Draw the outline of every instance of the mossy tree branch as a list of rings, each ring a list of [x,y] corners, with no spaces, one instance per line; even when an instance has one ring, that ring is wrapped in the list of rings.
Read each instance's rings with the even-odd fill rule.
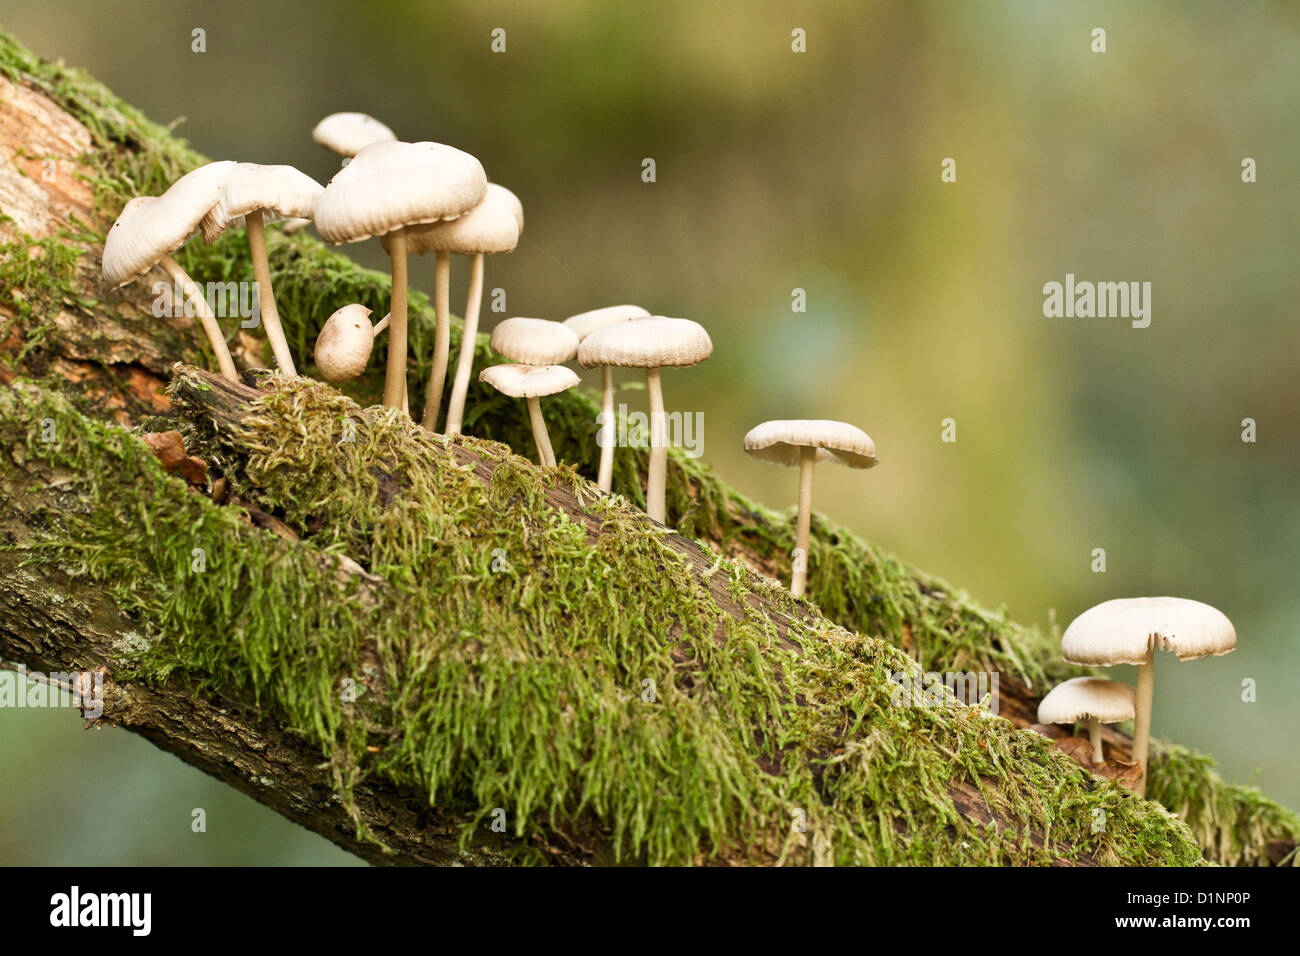
[[[373,860],[377,838],[406,860],[497,860],[521,853],[568,862],[605,859],[616,847],[637,859],[749,859],[739,848],[758,847],[757,859],[909,859],[887,835],[901,826],[914,832],[911,860],[1158,862],[1184,858],[1186,836],[1141,803],[1119,800],[1121,828],[1104,839],[1055,821],[1122,796],[1009,731],[1032,722],[1037,696],[1047,683],[1079,672],[1060,663],[1054,636],[1015,623],[815,516],[812,606],[789,601],[753,574],[782,577],[791,546],[791,521],[742,498],[693,460],[670,457],[667,513],[680,534],[628,538],[630,512],[610,513],[578,475],[596,474],[595,407],[585,395],[569,394],[547,408],[556,455],[576,469],[545,480],[513,462],[497,477],[501,448],[469,440],[434,445],[325,392],[275,386],[246,425],[218,399],[233,396],[189,372],[167,396],[169,368],[178,359],[206,364],[206,346],[192,318],[155,319],[148,289],[109,294],[97,280],[103,230],[128,196],[156,192],[203,159],[83,74],[38,60],[0,33],[0,381],[35,379],[8,395],[6,440],[26,457],[5,462],[6,491],[48,522],[36,527],[6,515],[10,550],[0,591],[0,654],[39,663],[57,658],[46,631],[78,665],[111,667],[120,720],[245,790],[258,767],[253,745],[214,749],[222,709],[239,715],[236,736],[288,754],[301,783],[283,780],[264,801]],[[789,840],[788,821],[725,811],[695,792],[687,816],[646,822],[598,779],[575,778],[567,764],[552,768],[555,786],[515,837],[469,827],[501,793],[491,779],[466,779],[460,753],[415,754],[418,731],[394,750],[391,737],[403,720],[427,731],[450,711],[393,710],[382,692],[379,711],[341,712],[334,683],[345,660],[372,689],[397,694],[403,708],[427,693],[455,693],[402,670],[411,656],[431,667],[433,650],[358,631],[356,620],[428,626],[457,667],[466,650],[441,644],[448,629],[483,643],[484,616],[456,581],[414,595],[420,614],[392,609],[393,596],[446,564],[420,536],[457,537],[445,474],[406,462],[399,450],[465,471],[461,494],[507,510],[531,537],[463,511],[510,550],[542,540],[546,554],[608,569],[629,565],[672,576],[709,611],[709,644],[682,658],[683,618],[660,607],[664,658],[626,644],[627,661],[605,660],[565,677],[603,682],[596,698],[619,700],[637,688],[614,683],[663,667],[662,678],[696,681],[677,705],[740,771],[689,747],[673,752],[776,817],[796,800],[827,808],[801,840]],[[146,541],[134,562],[94,547],[123,516],[90,506],[110,490],[89,483],[70,499],[71,463],[97,476],[124,464],[194,524],[174,528],[179,542],[197,526],[237,546],[284,590],[278,607],[242,559],[199,608],[185,606],[184,591],[146,577],[146,600],[124,586],[140,571],[171,578],[179,553]],[[1294,855],[1295,817],[1250,789],[1223,784],[1203,756],[1168,746],[1153,760],[1151,794],[1184,817],[1214,860],[1263,864]],[[268,231],[271,265],[289,343],[310,375],[309,345],[328,313],[352,300],[384,312],[390,283],[304,236]],[[956,725],[867,720],[841,692],[845,679],[879,704],[881,670],[909,659],[927,670],[999,672],[1003,716],[992,737],[968,736]],[[183,426],[192,445],[239,496],[243,512],[180,489],[103,421],[157,428]],[[371,458],[295,455],[261,431],[270,422],[297,429],[325,414],[352,418]],[[465,430],[526,453],[531,437],[516,404],[476,385]],[[511,584],[511,607],[488,601],[495,623],[536,641],[540,625],[579,637],[545,615],[545,576]],[[248,280],[247,244],[237,235],[208,248],[192,244],[178,258],[199,281]],[[325,653],[332,667],[278,685],[269,675],[273,654],[258,641],[278,628],[298,634],[300,655]],[[424,295],[411,294],[412,390],[422,394],[433,344],[432,312]],[[955,760],[929,744],[960,754],[957,771],[907,800],[881,789],[903,766],[915,790],[918,769]],[[614,488],[634,504],[644,504],[645,453],[620,451]],[[33,416],[38,405],[68,428],[79,455],[34,443]],[[461,739],[468,752],[491,753],[512,786],[537,787],[535,769],[479,740]],[[232,350],[245,368],[267,363],[264,341],[229,324]],[[352,594],[347,615],[312,607],[311,583]],[[323,651],[284,610],[291,607],[343,641]],[[239,515],[269,515],[299,541],[288,542],[247,524]],[[662,726],[633,724],[646,744],[685,747]],[[347,386],[366,405],[379,397],[381,370]],[[434,516],[414,525],[401,501],[438,502]],[[752,746],[715,738],[712,720],[749,733]],[[482,582],[482,548],[452,576]],[[725,679],[699,662],[718,653],[739,676]],[[399,475],[386,501],[370,468]],[[209,640],[215,620],[226,620],[240,640]],[[346,510],[331,506],[321,487],[345,487]],[[367,570],[339,580],[338,553]],[[652,778],[637,779],[632,797],[659,794]],[[537,528],[522,501],[553,517]],[[726,657],[740,645],[756,655],[741,664]],[[962,840],[982,821],[995,835]],[[230,593],[251,601],[233,616]],[[460,718],[485,716],[462,700]],[[1128,740],[1112,733],[1112,751],[1122,754]],[[322,809],[322,787],[342,800]],[[754,647],[752,627],[774,646]],[[422,842],[421,827],[448,837]],[[125,611],[125,631],[106,625]],[[627,620],[610,631],[628,641]],[[581,588],[559,600],[587,601]],[[716,695],[706,707],[694,686]],[[1043,804],[1044,772],[1054,795]],[[63,512],[86,519],[64,527]]]
[[[1184,826],[1156,806],[1083,772],[1041,738],[966,706],[895,706],[889,675],[915,666],[890,645],[838,629],[773,582],[656,525],[621,499],[603,496],[569,469],[542,471],[495,444],[468,437],[437,439],[395,411],[359,408],[323,385],[270,377],[266,393],[183,368],[170,391],[190,446],[221,475],[231,496],[275,512],[304,537],[290,541],[244,523],[233,504],[219,505],[163,471],[138,438],[86,421],[57,396],[22,384],[0,398],[0,432],[15,453],[0,475],[18,509],[3,527],[13,583],[0,585],[0,651],[33,664],[74,660],[78,669],[108,667],[112,690],[106,716],[167,742],[167,748],[337,840],[342,811],[358,826],[357,847],[382,840],[400,861],[495,859],[476,820],[506,810],[516,854],[556,863],[636,858],[653,862],[827,862],[1190,863],[1200,857]],[[354,704],[337,692],[350,675],[365,690]],[[32,418],[55,423],[54,442],[32,431]],[[193,701],[194,686],[221,697]],[[193,727],[176,726],[177,706]]]

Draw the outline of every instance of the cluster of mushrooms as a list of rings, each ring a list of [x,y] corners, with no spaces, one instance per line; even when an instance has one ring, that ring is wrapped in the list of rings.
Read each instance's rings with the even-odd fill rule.
[[[325,187],[291,166],[217,161],[182,176],[161,196],[130,199],[107,235],[102,262],[104,279],[116,289],[160,267],[183,293],[206,333],[222,375],[236,381],[237,372],[223,333],[201,289],[171,256],[198,232],[211,244],[232,227],[245,227],[268,342],[280,373],[297,375],[275,303],[264,231],[267,223],[287,218],[286,233],[312,222],[328,244],[350,243],[377,237],[391,260],[392,290],[389,314],[372,326],[370,310],[356,302],[336,310],[324,324],[315,344],[314,359],[322,378],[335,384],[358,377],[366,369],[377,335],[389,333],[383,404],[410,413],[407,385],[407,256],[435,253],[435,337],[433,363],[420,424],[433,432],[438,428],[449,357],[449,295],[451,254],[469,256],[470,272],[462,341],[443,427],[448,436],[462,433],[484,283],[484,255],[514,251],[525,223],[522,204],[513,192],[488,180],[479,159],[454,147],[432,142],[401,142],[387,125],[363,113],[335,113],[314,128],[313,139],[342,156],[344,164]],[[666,523],[665,493],[668,438],[660,369],[693,366],[709,358],[713,345],[705,328],[692,320],[655,315],[636,305],[619,305],[578,313],[561,322],[527,317],[506,318],[491,333],[490,348],[509,362],[484,369],[478,378],[505,395],[525,399],[541,466],[557,465],[539,401],[577,385],[580,379],[565,363],[602,369],[602,423],[597,484],[602,491],[611,491],[615,443],[613,367],[645,370],[651,429],[645,510],[655,521]],[[863,469],[877,464],[874,443],[860,428],[833,421],[771,421],[757,427],[745,437],[745,450],[759,459],[800,468],[798,531],[791,590],[798,597],[805,593],[813,466],[827,460]]]
[[[362,113],[335,113],[317,124],[312,137],[343,157],[343,166],[325,187],[293,167],[221,161],[207,164],[181,177],[161,196],[130,199],[107,235],[102,264],[105,281],[118,288],[160,267],[188,299],[212,346],[222,375],[236,381],[237,371],[220,328],[200,288],[170,256],[198,232],[211,244],[232,227],[246,228],[263,323],[277,368],[285,375],[297,375],[275,304],[264,232],[266,222],[287,219],[286,232],[313,222],[322,238],[334,245],[378,238],[391,260],[392,291],[389,314],[372,326],[368,309],[357,303],[339,308],[325,323],[315,344],[314,360],[324,380],[335,383],[357,378],[367,366],[376,336],[389,332],[383,405],[410,413],[407,386],[407,256],[435,253],[435,349],[421,425],[436,432],[449,359],[449,283],[451,254],[468,256],[470,270],[463,336],[443,429],[448,436],[462,433],[481,304],[485,255],[514,251],[525,223],[522,204],[512,191],[488,181],[480,160],[454,147],[432,142],[401,142],[388,126]],[[582,312],[560,322],[523,316],[503,320],[489,337],[491,350],[509,362],[484,369],[478,378],[505,395],[525,399],[541,466],[557,465],[539,402],[580,383],[567,363],[602,369],[602,427],[597,485],[611,491],[615,439],[612,368],[645,370],[651,426],[646,513],[664,524],[667,439],[660,369],[696,366],[713,352],[708,332],[696,321],[655,315],[636,305],[619,305]],[[1105,602],[1073,621],[1062,640],[1065,660],[1082,665],[1136,664],[1138,689],[1092,676],[1073,679],[1054,688],[1040,703],[1039,723],[1086,723],[1097,763],[1104,760],[1100,724],[1134,719],[1133,759],[1141,768],[1140,791],[1144,793],[1156,648],[1172,651],[1184,660],[1228,653],[1236,647],[1236,633],[1225,615],[1203,603],[1175,598],[1138,598]],[[849,423],[824,420],[776,420],[757,425],[743,439],[746,452],[763,461],[799,468],[797,528],[790,591],[800,598],[806,590],[813,470],[822,461],[864,470],[879,463],[872,438]]]
[[[1101,725],[1134,720],[1132,758],[1141,770],[1136,792],[1145,795],[1154,683],[1154,657],[1157,649],[1174,653],[1181,662],[1228,654],[1236,648],[1236,632],[1230,620],[1217,608],[1193,600],[1170,597],[1141,597],[1106,601],[1087,610],[1072,621],[1062,637],[1062,655],[1067,662],[1091,666],[1133,665],[1137,667],[1137,689],[1113,680],[1091,677],[1074,678],[1056,686],[1039,702],[1038,717],[1039,724],[1085,724],[1092,744],[1094,764],[1104,761]]]

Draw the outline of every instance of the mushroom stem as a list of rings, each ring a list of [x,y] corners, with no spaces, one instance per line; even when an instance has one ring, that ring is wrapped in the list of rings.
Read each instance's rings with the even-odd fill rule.
[[[666,470],[667,448],[666,423],[659,368],[648,368],[646,372],[651,424],[651,443],[647,481],[646,508],[648,516],[662,524],[666,524]]]
[[[598,489],[607,492],[612,491],[612,474],[615,442],[616,444],[612,378],[612,368],[606,365],[602,369],[602,412],[601,445],[598,474]]]
[[[170,255],[165,255],[160,259],[159,264],[172,280],[175,285],[179,285],[195,310],[216,356],[221,373],[226,378],[232,381],[239,381],[238,373],[220,327],[207,302],[198,286]]]
[[[1093,748],[1093,763],[1099,763],[1103,762],[1104,758],[1101,729],[1101,725],[1096,717],[1090,716],[1085,721],[1085,725],[1088,731]]]
[[[1146,791],[1149,738],[1154,686],[1154,652],[1149,652],[1145,663],[1138,665],[1132,757],[1141,769],[1141,775],[1136,790],[1139,796],[1144,796]]]
[[[800,452],[800,462],[796,548],[792,560],[791,594],[799,598],[804,595],[806,587],[811,514],[813,475],[816,458],[816,447],[801,447]]]
[[[438,251],[436,255],[435,282],[436,327],[434,356],[422,424],[428,430],[435,431],[446,377],[449,349],[449,310],[450,252]]]
[[[391,318],[391,312],[372,327],[372,336],[377,336],[388,328]]]
[[[391,263],[392,287],[390,314],[391,319],[383,402],[386,407],[403,408],[403,396],[406,391],[407,325],[407,246],[405,228],[400,228],[392,234],[389,247]]]
[[[556,466],[556,461],[544,420],[541,413],[539,397],[530,397],[526,399],[533,433],[539,454],[539,463],[544,467],[552,467]]]
[[[472,257],[468,292],[464,317],[462,340],[456,373],[449,401],[446,433],[450,435],[459,434],[462,428],[465,402],[477,343],[477,329],[480,311],[484,274],[484,255],[480,252]]]
[[[263,211],[259,209],[245,215],[245,220],[255,279],[257,283],[261,318],[277,365],[281,372],[288,375],[296,375],[294,363],[280,320],[273,293],[266,247]]]

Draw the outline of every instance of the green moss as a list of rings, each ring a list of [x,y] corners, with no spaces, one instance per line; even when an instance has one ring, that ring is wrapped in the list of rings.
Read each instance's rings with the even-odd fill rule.
[[[567,477],[534,469],[499,446],[469,438],[468,444],[499,467],[486,485],[452,454],[450,444],[389,411],[367,416],[327,386],[297,380],[270,394],[237,433],[215,437],[236,489],[313,532],[291,544],[254,529],[162,473],[144,446],[120,429],[86,421],[60,397],[30,388],[0,393],[0,427],[7,441],[65,475],[63,506],[43,516],[56,530],[36,554],[103,585],[153,638],[140,670],[153,679],[181,671],[214,686],[243,688],[323,748],[346,794],[373,775],[424,791],[432,802],[483,818],[500,806],[525,847],[550,823],[587,819],[607,833],[622,859],[688,864],[724,851],[751,858],[767,852],[789,863],[1040,863],[1087,854],[1107,863],[1192,864],[1200,855],[1183,826],[1152,804],[1086,774],[1043,739],[964,707],[894,707],[890,675],[916,666],[892,646],[815,619],[790,627],[801,653],[777,642],[774,621],[754,610],[738,620],[719,611],[700,580],[626,501],[591,498],[598,539],[542,499],[547,486]],[[384,580],[379,603],[321,601],[333,573],[320,555],[341,550]],[[960,782],[979,787],[1008,820],[1005,827],[972,824],[956,812],[947,790]],[[361,708],[341,702],[340,681],[362,674],[367,646],[375,650],[388,692]],[[782,589],[726,560],[719,565],[737,596],[781,599]],[[59,441],[45,445],[30,424],[34,417],[55,419]],[[796,809],[806,815],[806,833],[790,829]],[[1106,829],[1093,833],[1094,810],[1105,811]],[[194,548],[206,554],[206,571],[194,571]],[[509,571],[492,571],[493,556],[506,558]],[[1033,832],[1048,834],[1049,848],[1034,845]]]
[[[926,670],[995,670],[1039,690],[1079,671],[1060,662],[1056,637],[984,609],[961,592],[882,552],[817,514],[813,523],[811,597],[830,621],[900,649]],[[162,192],[180,174],[206,160],[81,71],[35,57],[0,31],[0,68],[12,81],[36,84],[87,125],[94,145],[86,160],[97,172],[93,185],[101,222],[106,224],[131,195]],[[1152,771],[1152,793],[1165,793],[1221,863],[1261,858],[1264,843],[1300,837],[1294,816],[1249,789],[1229,786],[1210,771],[1206,757],[1172,748]],[[683,533],[776,576],[785,576],[793,543],[792,518],[750,502],[716,478],[707,466],[674,453],[669,457],[668,516]],[[360,301],[381,316],[387,309],[389,277],[357,267],[307,234],[285,236],[273,227],[268,235],[273,281],[288,338],[303,371],[310,375],[309,348],[326,317],[343,304]],[[105,308],[90,299],[69,258],[77,248],[87,252],[98,236],[69,232],[55,239],[15,242],[2,261],[6,286],[21,288],[39,308],[20,305],[24,355],[39,348],[51,330],[49,305],[74,302],[88,315]],[[543,402],[557,456],[586,477],[595,475],[595,404],[584,394],[573,392]],[[360,547],[377,528],[397,537],[376,553],[394,577],[408,583],[421,577],[419,568],[400,564],[407,556],[397,545],[412,529],[365,509],[352,516],[330,508],[328,494],[319,506],[337,521],[325,524],[319,546]],[[475,383],[467,406],[466,431],[529,454],[532,441],[523,406]],[[211,248],[194,241],[177,256],[199,281],[251,279],[245,234],[234,230]],[[412,394],[417,405],[423,394],[432,342],[432,311],[425,296],[414,291],[411,302]],[[614,487],[634,504],[643,504],[644,451],[619,450]],[[385,335],[377,346],[371,371],[345,390],[364,404],[377,399],[382,378]],[[322,521],[286,492],[272,500],[312,528]],[[197,333],[187,354],[175,355],[176,360],[203,361],[207,349]],[[476,344],[476,369],[492,361],[483,335]],[[31,268],[34,246],[52,258],[53,268]],[[734,587],[743,591],[744,574],[727,563]],[[203,662],[229,678],[233,672],[214,657]],[[330,478],[325,468],[294,491]],[[453,318],[452,349],[459,347],[460,325]],[[526,595],[541,601],[537,580]],[[261,594],[251,578],[243,584],[251,594]],[[229,532],[246,537],[251,533],[242,524]]]
[[[0,355],[0,359],[10,368],[16,368],[32,350],[39,347],[54,326],[54,315],[64,306],[84,307],[87,300],[75,288],[76,267],[83,251],[77,242],[84,242],[87,234],[84,230],[78,233],[65,229],[55,236],[35,240],[25,234],[12,241],[0,244],[0,289],[4,293],[6,306],[13,314],[7,318],[0,316],[0,342],[7,341],[16,331],[21,343],[14,353]]]
[[[1219,778],[1213,759],[1188,748],[1165,742],[1156,742],[1151,759],[1151,783],[1148,796],[1169,808],[1188,824],[1209,858],[1225,865],[1269,865],[1272,861],[1297,866],[1296,834],[1300,832],[1300,817],[1263,796],[1256,788],[1229,784]]]

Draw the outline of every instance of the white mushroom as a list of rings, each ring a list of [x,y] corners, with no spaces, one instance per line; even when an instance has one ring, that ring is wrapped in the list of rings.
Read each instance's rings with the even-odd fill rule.
[[[408,253],[436,253],[436,288],[439,303],[443,299],[450,272],[450,254],[457,253],[471,256],[471,271],[464,320],[461,350],[448,407],[446,434],[459,434],[462,428],[464,407],[474,356],[484,277],[484,255],[513,251],[517,244],[521,227],[515,213],[518,201],[507,189],[488,183],[483,201],[463,215],[453,220],[408,228],[406,232]],[[422,423],[428,430],[436,430],[445,379],[431,376]]]
[[[207,213],[221,200],[224,180],[234,161],[208,163],[181,177],[160,197],[137,197],[127,203],[107,234],[102,261],[103,276],[112,288],[120,287],[146,274],[155,266],[161,267],[189,300],[213,349],[222,375],[233,381],[239,377],[223,334],[200,288],[170,255],[192,236]]]
[[[345,158],[354,157],[362,148],[377,142],[394,141],[398,138],[391,129],[373,117],[361,112],[338,112],[325,117],[313,128],[312,136],[315,141]]]
[[[1101,725],[1134,719],[1134,688],[1120,682],[1094,677],[1080,677],[1063,682],[1052,689],[1040,702],[1037,715],[1040,724],[1073,724],[1082,720],[1087,727],[1093,748],[1093,761],[1098,764],[1104,760]]]
[[[651,424],[651,444],[647,480],[646,505],[647,515],[661,523],[666,523],[666,467],[668,438],[660,376],[660,368],[693,366],[707,359],[712,351],[712,343],[704,327],[688,319],[651,316],[610,325],[591,333],[579,346],[578,361],[585,368],[603,366],[643,368],[646,372]]]
[[[246,226],[255,279],[257,283],[261,316],[278,367],[285,375],[297,374],[281,323],[273,292],[266,249],[264,224],[269,213],[273,219],[312,217],[316,202],[325,189],[313,179],[290,166],[238,163],[229,172],[223,184],[221,200],[202,220],[201,226],[206,242],[213,243],[231,226]]]
[[[612,370],[609,366],[602,366],[602,409],[601,446],[597,486],[603,491],[611,491],[615,439]],[[648,311],[636,305],[619,305],[592,310],[574,315],[564,320],[564,324],[576,333],[581,341],[594,332],[613,324],[651,316]]]
[[[1138,667],[1135,711],[1133,759],[1143,770],[1137,793],[1145,795],[1154,681],[1154,654],[1157,649],[1172,652],[1182,661],[1227,654],[1236,648],[1236,633],[1229,619],[1214,607],[1197,601],[1170,597],[1141,597],[1111,600],[1090,608],[1072,622],[1062,637],[1062,656],[1069,662],[1084,665],[1132,664]]]
[[[556,461],[541,412],[539,398],[561,392],[578,384],[580,380],[576,373],[564,366],[507,364],[488,367],[480,373],[479,380],[490,385],[508,396],[526,399],[540,464],[545,467],[555,467]]]
[[[815,464],[828,461],[858,469],[873,468],[878,462],[875,445],[871,438],[859,428],[843,422],[824,420],[773,420],[755,427],[745,436],[744,446],[747,453],[761,460],[785,466],[796,466],[800,468],[796,546],[792,570],[791,593],[796,597],[803,597],[806,588],[813,475]]]
[[[350,304],[334,312],[325,323],[316,341],[314,359],[323,379],[328,382],[335,383],[352,380],[364,372],[369,360],[375,337],[387,327],[387,317],[372,327],[369,318],[371,310],[360,304]]]
[[[452,147],[429,142],[409,143],[383,141],[361,148],[352,161],[334,176],[317,203],[315,217],[317,231],[330,244],[360,241],[373,236],[385,237],[392,266],[393,287],[386,376],[383,405],[403,408],[407,357],[407,227],[459,217],[479,203],[486,192],[486,177],[477,159]],[[448,284],[440,280],[437,292],[437,321],[434,362],[431,373],[439,391],[445,375],[449,345]]]
[[[515,317],[504,320],[495,327],[490,338],[490,348],[496,353],[523,365],[559,365],[571,361],[576,355],[579,345],[578,336],[563,324],[539,318]]]

